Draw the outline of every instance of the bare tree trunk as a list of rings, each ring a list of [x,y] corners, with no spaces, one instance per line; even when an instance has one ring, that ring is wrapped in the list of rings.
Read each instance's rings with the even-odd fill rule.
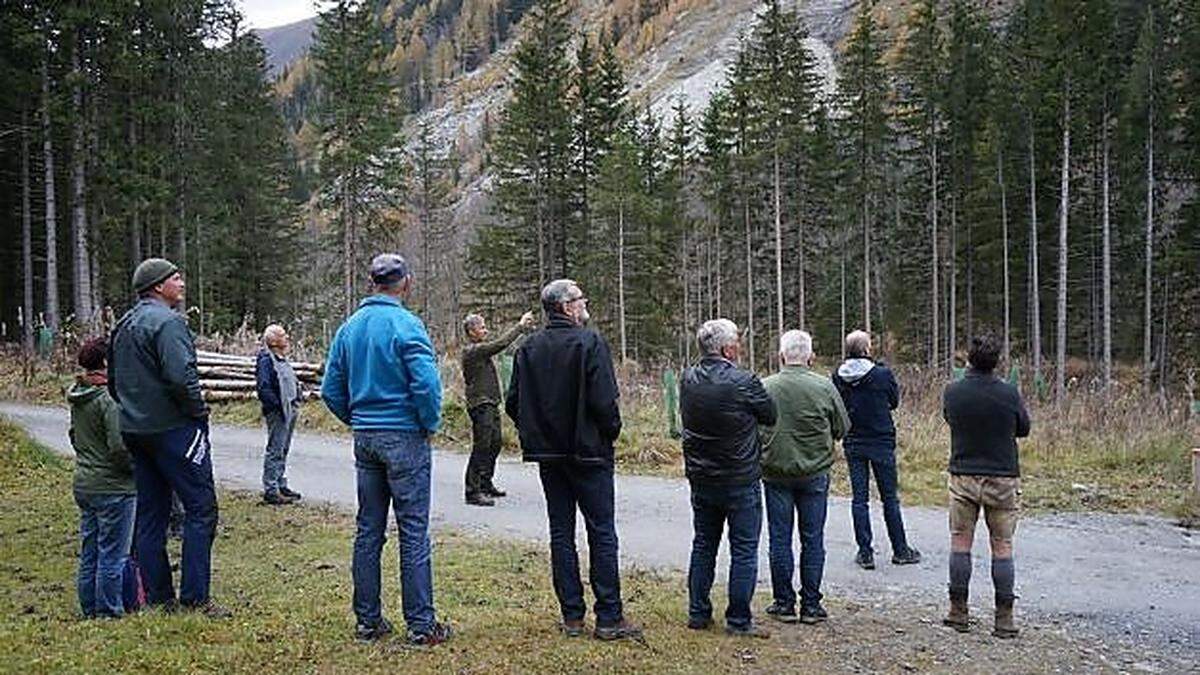
[[[618,200],[618,300],[620,347],[621,361],[622,365],[626,364],[628,359],[627,342],[625,283],[625,238],[624,205],[623,200]]]
[[[1031,347],[1035,382],[1040,380],[1042,371],[1041,319],[1040,315],[1038,247],[1038,227],[1036,197],[1036,165],[1033,122],[1030,114],[1028,130],[1029,189],[1030,205],[1030,280],[1029,295],[1030,303]]]
[[[343,226],[343,285],[344,317],[348,317],[353,311],[354,287],[353,281],[354,231],[354,214],[348,187],[343,186],[342,190]]]
[[[130,242],[131,268],[135,268],[142,260],[142,251],[140,211],[139,200],[134,199],[132,205],[132,210]],[[132,115],[129,124],[129,148],[131,156],[136,157],[136,151],[138,139],[136,115]]]
[[[840,328],[839,337],[838,341],[841,347],[841,358],[844,360],[846,355],[844,338],[847,333],[846,289],[846,248],[849,243],[847,234],[844,234],[842,240],[840,248],[840,256],[839,277],[840,281],[839,304]]]
[[[43,139],[46,249],[45,323],[57,337],[59,326],[58,277],[57,250],[57,230],[54,161],[51,120],[49,111],[50,99],[48,64],[49,55],[45,55],[43,63],[42,82],[42,123]]]
[[[773,163],[775,235],[775,267],[776,315],[776,339],[782,334],[784,322],[783,316],[784,310],[783,290],[782,235],[781,194],[780,161],[779,157],[778,140],[776,140],[773,155]]]
[[[74,122],[72,146],[72,210],[73,290],[74,310],[77,322],[83,326],[93,318],[90,260],[88,246],[88,226],[85,196],[85,166],[84,137],[85,119],[82,96],[82,75],[79,62],[80,41],[78,34],[72,56],[73,85],[72,100],[74,112]]]
[[[751,230],[750,213],[748,195],[743,191],[744,206],[743,204],[744,218],[746,260],[747,323],[749,366],[752,371],[755,367],[754,300]]]
[[[1106,393],[1110,392],[1112,384],[1112,316],[1111,283],[1111,232],[1110,209],[1110,150],[1108,132],[1109,121],[1106,95],[1102,126],[1102,290],[1102,326],[1104,384]]]
[[[870,279],[871,271],[870,226],[868,198],[864,193],[862,208],[863,220],[864,253],[863,268],[863,301],[864,331],[871,333],[871,283]]]
[[[689,272],[691,268],[689,252],[689,240],[688,233],[684,231],[681,243],[681,261],[680,270],[683,294],[683,309],[682,324],[680,334],[683,341],[683,353],[684,363],[691,363],[691,342],[688,338],[691,314],[689,305],[690,297],[690,277]]]
[[[939,325],[940,313],[939,290],[939,214],[940,210],[939,193],[938,150],[937,145],[936,130],[931,128],[932,142],[930,157],[931,161],[931,191],[932,195],[931,214],[931,346],[930,368],[938,368],[941,363],[939,358],[940,338]]]
[[[997,165],[997,178],[1001,201],[1002,243],[1003,295],[1003,360],[1006,365],[1011,365],[1011,324],[1010,291],[1009,248],[1009,232],[1006,187],[1004,178],[1002,141],[998,140]]]
[[[949,235],[949,250],[948,259],[949,267],[947,336],[948,334],[947,355],[950,366],[954,367],[954,358],[958,348],[957,337],[957,217],[958,200],[957,189],[952,189],[950,197],[951,202],[950,211],[951,220]]]
[[[1147,158],[1146,180],[1147,186],[1145,232],[1144,266],[1143,367],[1144,386],[1146,393],[1150,391],[1152,377],[1152,283],[1153,259],[1155,175],[1154,160],[1154,117],[1153,100],[1149,106],[1149,122],[1146,142]]]
[[[23,281],[22,326],[24,348],[28,352],[32,352],[34,345],[33,323],[34,317],[34,277],[32,243],[31,186],[29,163],[29,136],[28,115],[23,107],[22,112],[21,135],[22,215],[22,259]]]
[[[1067,309],[1068,235],[1070,171],[1070,103],[1071,87],[1069,79],[1066,84],[1063,115],[1062,156],[1060,192],[1060,221],[1058,241],[1058,277],[1056,329],[1056,355],[1057,365],[1055,379],[1055,398],[1060,404],[1065,398],[1065,379],[1067,332]]]

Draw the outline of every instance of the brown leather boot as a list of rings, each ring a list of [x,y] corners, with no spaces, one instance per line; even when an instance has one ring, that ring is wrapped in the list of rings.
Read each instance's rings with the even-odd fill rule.
[[[1019,632],[1015,625],[1013,608],[1014,602],[1014,598],[998,598],[996,600],[994,629],[993,636],[1004,639],[1016,638]]]
[[[950,594],[950,609],[947,615],[943,620],[943,624],[952,628],[961,633],[965,633],[969,631],[969,618],[968,595],[965,593],[957,593],[952,591]]]

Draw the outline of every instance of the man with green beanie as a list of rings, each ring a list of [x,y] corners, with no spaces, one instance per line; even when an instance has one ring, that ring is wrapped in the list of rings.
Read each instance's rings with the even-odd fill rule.
[[[143,261],[134,272],[132,286],[139,299],[114,328],[108,363],[108,388],[121,408],[120,425],[125,444],[132,454],[137,495],[135,548],[145,579],[148,604],[174,608],[179,605],[218,618],[229,614],[210,600],[211,554],[218,516],[208,433],[208,410],[200,390],[193,339],[183,315],[173,310],[183,301],[185,285],[177,267],[167,259],[153,258]],[[180,591],[176,596],[165,545],[173,491],[185,506]]]

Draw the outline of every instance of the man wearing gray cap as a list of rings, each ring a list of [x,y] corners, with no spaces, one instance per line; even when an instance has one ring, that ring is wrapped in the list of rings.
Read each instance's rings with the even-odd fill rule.
[[[374,642],[394,630],[382,613],[380,559],[384,543],[389,505],[394,511],[399,534],[402,605],[410,643],[433,646],[451,638],[451,627],[436,620],[433,599],[429,529],[431,474],[431,450],[429,438],[439,428],[442,391],[436,356],[423,322],[403,305],[411,293],[412,279],[404,258],[393,253],[375,256],[369,270],[375,293],[361,302],[356,312],[339,328],[330,347],[321,390],[323,401],[334,415],[353,429],[358,501],[357,525],[352,563],[357,640]]]
[[[108,362],[108,388],[121,409],[120,426],[123,438],[132,455],[137,496],[135,547],[144,577],[148,604],[194,609],[212,617],[226,617],[229,612],[210,600],[211,554],[218,516],[208,435],[208,410],[200,390],[193,339],[183,316],[172,309],[181,303],[186,287],[176,265],[162,258],[149,258],[137,266],[131,283],[139,299],[114,328]],[[165,545],[173,490],[184,506],[183,540],[179,594],[177,601]]]

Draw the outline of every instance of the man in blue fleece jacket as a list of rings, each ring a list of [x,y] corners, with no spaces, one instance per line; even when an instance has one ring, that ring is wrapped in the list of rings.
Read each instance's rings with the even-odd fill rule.
[[[357,618],[356,637],[364,641],[376,640],[393,631],[390,622],[382,616],[380,563],[389,507],[394,509],[399,535],[403,612],[411,644],[432,645],[447,641],[451,633],[449,626],[436,620],[433,602],[429,528],[431,473],[430,436],[439,428],[442,392],[436,357],[424,324],[403,305],[411,293],[412,279],[404,258],[393,253],[374,257],[369,271],[376,293],[361,302],[357,311],[339,328],[330,347],[321,390],[323,401],[334,415],[353,428],[358,500],[357,528],[351,564],[354,588],[353,608]]]

